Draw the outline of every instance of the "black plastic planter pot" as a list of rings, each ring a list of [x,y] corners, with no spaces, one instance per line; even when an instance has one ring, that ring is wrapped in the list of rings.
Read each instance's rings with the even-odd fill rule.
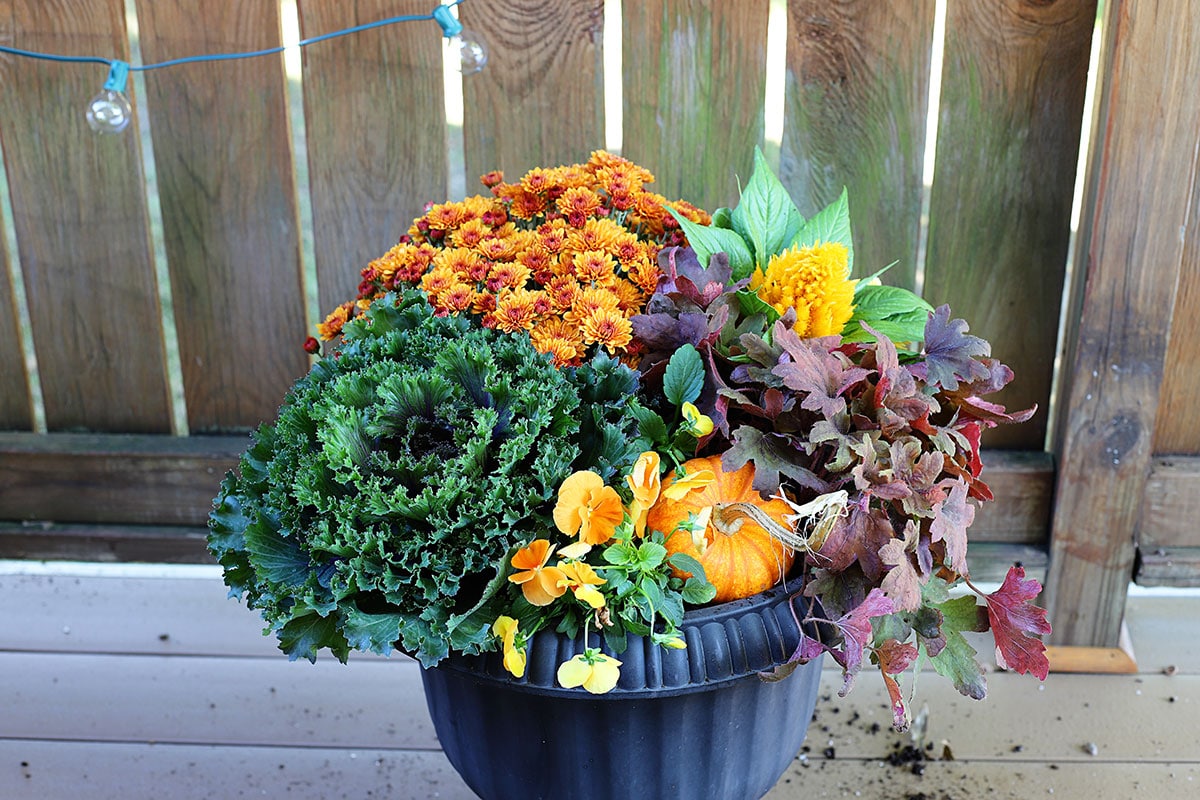
[[[806,615],[805,601],[791,598],[797,586],[778,587],[754,597],[686,613],[683,629],[688,648],[669,651],[642,637],[630,637],[617,688],[603,696],[557,686],[557,666],[584,649],[583,643],[543,630],[530,644],[526,677],[515,680],[504,671],[499,653],[478,657],[454,656],[422,672],[428,706],[443,750],[466,782],[484,800],[671,799],[758,800],[771,789],[799,751],[814,709],[820,678],[820,658],[806,664],[782,681],[766,682],[758,674],[785,662],[800,641],[796,621]]]

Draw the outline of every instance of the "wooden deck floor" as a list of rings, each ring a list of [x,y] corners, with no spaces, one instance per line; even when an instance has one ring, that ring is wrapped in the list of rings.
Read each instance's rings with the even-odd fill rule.
[[[257,618],[226,596],[216,573],[199,568],[182,577],[160,577],[129,569],[124,576],[95,575],[83,567],[75,575],[0,573],[0,798],[15,800],[280,797],[468,800],[473,797],[441,754],[427,716],[417,666],[409,660],[360,657],[346,667],[332,661],[288,663],[261,634]],[[990,697],[983,704],[965,700],[934,675],[921,676],[917,704],[929,704],[927,762],[891,764],[888,757],[911,739],[890,732],[882,685],[866,671],[849,698],[823,697],[804,752],[767,798],[771,800],[854,797],[912,800],[963,800],[967,798],[1200,798],[1200,599],[1134,597],[1127,613],[1141,674],[1121,676],[1054,675],[1045,683],[1000,672],[989,675]],[[822,694],[835,695],[840,676],[828,670]]]

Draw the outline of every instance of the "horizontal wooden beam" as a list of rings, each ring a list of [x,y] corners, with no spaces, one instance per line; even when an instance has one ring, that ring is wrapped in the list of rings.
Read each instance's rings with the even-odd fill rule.
[[[30,522],[203,527],[224,473],[233,467],[249,440],[243,436],[180,436],[0,433],[0,520]],[[1002,542],[1017,545],[1039,545],[1046,541],[1054,476],[1052,458],[1044,453],[993,451],[984,453],[984,477],[998,499],[979,508],[971,533],[972,541]],[[35,529],[26,530],[30,536],[40,535]]]
[[[140,562],[193,564],[214,562],[206,547],[207,528],[191,527],[33,523],[0,523],[0,559],[63,560],[121,563]]]
[[[233,467],[249,440],[246,436],[184,437],[133,435],[0,433],[0,520],[205,526],[212,500],[226,471]]]

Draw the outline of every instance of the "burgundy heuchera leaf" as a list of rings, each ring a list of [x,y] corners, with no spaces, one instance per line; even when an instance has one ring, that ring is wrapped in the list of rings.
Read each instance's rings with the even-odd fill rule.
[[[871,617],[893,614],[895,610],[893,602],[878,588],[873,588],[862,603],[834,622],[843,635],[844,643],[842,651],[833,650],[829,651],[843,668],[844,674],[844,684],[838,695],[844,697],[851,689],[862,662],[864,650],[872,638],[873,632],[871,622]]]
[[[997,661],[1001,666],[1021,674],[1030,673],[1045,681],[1050,665],[1045,655],[1045,644],[1035,636],[1050,634],[1051,627],[1046,617],[1046,610],[1029,603],[1043,588],[1036,579],[1026,579],[1023,567],[1012,566],[999,590],[985,597],[988,615],[995,640]]]
[[[975,507],[967,501],[967,487],[963,481],[957,479],[952,487],[949,496],[935,507],[936,516],[930,527],[933,541],[945,540],[947,558],[950,568],[961,574],[966,574],[967,529],[974,520]]]
[[[895,730],[902,732],[908,729],[909,723],[901,689],[898,682],[894,676],[904,672],[918,656],[918,648],[912,644],[904,644],[895,639],[889,639],[876,648],[875,653],[891,702]]]

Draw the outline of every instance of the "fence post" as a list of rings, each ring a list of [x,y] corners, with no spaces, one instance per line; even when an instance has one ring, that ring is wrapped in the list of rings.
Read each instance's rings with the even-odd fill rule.
[[[1047,591],[1056,645],[1118,647],[1127,587],[1133,575],[1137,533],[1151,461],[1153,434],[1193,192],[1200,105],[1194,101],[1194,76],[1200,73],[1200,23],[1187,0],[1119,0],[1111,2],[1106,21],[1101,86],[1076,265],[1079,274],[1077,312],[1059,415],[1059,476],[1053,515]]]

